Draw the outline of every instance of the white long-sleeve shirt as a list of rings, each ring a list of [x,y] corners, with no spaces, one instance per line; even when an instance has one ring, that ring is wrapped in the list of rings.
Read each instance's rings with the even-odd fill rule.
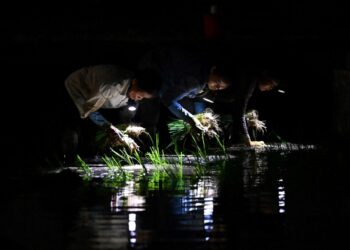
[[[93,112],[94,112],[101,108],[118,108],[127,105],[128,99],[127,93],[133,77],[133,73],[115,65],[98,65],[81,68],[69,75],[65,82],[66,89],[73,100],[80,113],[81,118],[86,118]]]

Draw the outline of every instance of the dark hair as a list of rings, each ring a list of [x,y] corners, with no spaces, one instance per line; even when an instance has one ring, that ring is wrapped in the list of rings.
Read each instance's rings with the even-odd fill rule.
[[[258,80],[261,82],[272,82],[275,87],[279,85],[280,81],[280,75],[278,71],[269,69],[271,70],[262,70],[258,75]]]
[[[218,76],[222,79],[224,80],[229,84],[231,84],[233,74],[232,73],[232,66],[227,63],[219,62],[212,66],[214,67],[212,73]]]
[[[142,90],[155,96],[157,96],[161,87],[161,79],[159,75],[154,70],[146,69],[144,70],[140,70],[135,72],[135,77],[137,80],[137,87]]]

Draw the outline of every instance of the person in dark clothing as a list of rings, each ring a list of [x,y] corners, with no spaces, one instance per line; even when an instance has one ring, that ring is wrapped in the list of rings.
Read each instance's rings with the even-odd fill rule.
[[[211,64],[197,53],[187,51],[183,49],[168,47],[163,47],[152,50],[142,57],[139,63],[139,69],[143,70],[148,69],[155,71],[161,77],[162,85],[160,92],[160,101],[157,103],[162,103],[176,117],[182,119],[198,129],[203,130],[205,129],[194,115],[204,111],[205,107],[205,103],[202,98],[209,92],[222,90],[228,87],[230,83],[229,74],[225,72],[226,68],[219,65]],[[152,114],[154,118],[154,125],[158,124],[159,113],[158,115],[159,108],[155,108]]]
[[[231,112],[233,124],[231,133],[237,142],[244,144],[247,146],[259,147],[260,146],[265,146],[265,143],[262,141],[255,141],[251,140],[245,115],[246,115],[247,111],[248,104],[254,92],[257,91],[265,92],[274,89],[278,85],[278,81],[276,76],[270,71],[262,69],[258,69],[253,67],[249,70],[236,68],[235,73],[233,73],[235,76],[232,82],[231,88],[227,92],[222,95],[218,96],[216,100],[229,103],[232,107]]]

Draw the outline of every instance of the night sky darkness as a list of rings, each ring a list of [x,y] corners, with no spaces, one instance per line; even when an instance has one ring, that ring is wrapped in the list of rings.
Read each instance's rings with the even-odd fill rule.
[[[139,57],[149,49],[161,45],[180,45],[191,46],[205,50],[214,47],[227,57],[236,60],[254,55],[261,55],[278,67],[283,75],[282,83],[288,93],[283,96],[273,94],[255,99],[262,116],[286,140],[298,143],[324,143],[332,140],[332,80],[334,70],[350,68],[346,58],[350,49],[350,30],[348,14],[345,6],[332,2],[318,2],[314,4],[294,1],[260,1],[258,4],[252,1],[217,1],[219,8],[219,18],[223,32],[220,38],[211,42],[203,38],[203,18],[209,11],[209,6],[215,1],[163,1],[159,3],[155,1],[112,1],[96,0],[74,1],[67,2],[54,0],[42,3],[13,1],[1,7],[1,59],[3,67],[2,82],[3,93],[2,104],[3,142],[5,147],[9,149],[9,159],[16,154],[11,152],[23,152],[23,158],[28,158],[49,147],[56,136],[50,137],[55,126],[63,91],[63,82],[69,73],[83,66],[104,63],[113,63],[134,67]],[[34,150],[26,152],[28,148]]]

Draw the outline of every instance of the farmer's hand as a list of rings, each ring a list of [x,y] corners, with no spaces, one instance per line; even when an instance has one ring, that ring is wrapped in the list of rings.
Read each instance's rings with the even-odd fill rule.
[[[135,141],[126,134],[125,134],[117,128],[115,126],[111,125],[110,124],[109,128],[112,132],[115,137],[116,137],[115,139],[123,145],[127,147],[128,147],[131,152],[137,151],[139,148],[139,147]]]
[[[245,136],[243,136],[242,139],[243,143],[247,146],[252,147],[263,147],[267,145],[263,142],[265,141],[251,141],[249,137]]]
[[[124,145],[128,147],[131,152],[134,152],[139,150],[139,147],[137,143],[130,137],[126,135],[125,134],[121,140],[123,141]]]
[[[117,138],[122,138],[124,135],[122,131],[121,131],[113,125],[111,124],[109,125],[108,125],[107,129],[111,131],[109,132],[112,132],[113,135],[117,136]]]
[[[193,117],[193,119],[192,117],[195,128],[199,130],[199,132],[206,132],[207,130],[207,128],[201,124],[201,123],[197,118]]]
[[[248,146],[255,147],[264,147],[267,145],[263,142],[265,141],[250,141],[250,145]]]

